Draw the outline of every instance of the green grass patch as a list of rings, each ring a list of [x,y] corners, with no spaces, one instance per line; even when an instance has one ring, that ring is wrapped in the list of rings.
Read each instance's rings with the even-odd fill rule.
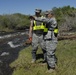
[[[47,74],[45,73],[47,69],[47,65],[41,65],[40,61],[44,60],[41,58],[36,61],[36,64],[32,64],[30,63],[32,59],[31,54],[31,46],[28,47],[20,51],[18,58],[13,62],[9,65],[11,66],[9,67],[14,68],[13,74],[11,75],[76,75],[76,40],[62,40],[64,41],[59,41],[58,44],[56,52],[56,55],[58,59],[58,62],[56,72],[55,74],[48,74],[50,73]],[[37,52],[37,54],[41,54],[42,52],[42,51],[40,47]]]

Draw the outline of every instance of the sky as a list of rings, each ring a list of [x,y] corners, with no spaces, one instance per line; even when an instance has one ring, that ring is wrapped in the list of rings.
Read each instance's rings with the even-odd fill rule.
[[[44,11],[49,10],[50,10],[54,7],[58,7],[56,8],[70,5],[71,7],[75,7],[76,9],[76,0],[0,0],[0,15],[4,14],[8,14],[19,13],[29,15],[33,15],[35,11],[36,8],[41,9]]]

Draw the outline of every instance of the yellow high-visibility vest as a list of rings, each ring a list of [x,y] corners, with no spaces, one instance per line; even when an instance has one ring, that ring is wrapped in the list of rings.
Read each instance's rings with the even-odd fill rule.
[[[44,23],[41,23],[41,25],[36,25],[36,21],[34,19],[34,23],[33,30],[43,30],[43,32],[48,32],[48,27],[47,29]],[[43,17],[42,15],[41,18]]]
[[[42,22],[41,25],[36,25],[36,21],[34,19],[34,23],[33,30],[44,30],[45,27]]]
[[[45,27],[44,30],[44,32],[48,32],[48,28]]]
[[[58,34],[58,25],[57,25],[54,30],[54,33],[57,34]]]
[[[58,33],[58,28],[55,28],[54,31],[54,33]]]

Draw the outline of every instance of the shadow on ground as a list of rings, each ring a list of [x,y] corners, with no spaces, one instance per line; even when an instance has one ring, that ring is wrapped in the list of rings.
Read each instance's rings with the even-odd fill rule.
[[[43,59],[44,58],[43,53],[39,53],[41,54],[37,54],[36,57],[37,60],[41,58]]]

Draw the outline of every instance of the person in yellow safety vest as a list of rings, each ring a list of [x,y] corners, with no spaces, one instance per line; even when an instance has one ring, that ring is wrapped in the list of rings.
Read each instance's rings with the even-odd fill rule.
[[[31,63],[35,63],[36,61],[36,54],[38,47],[39,44],[40,46],[41,47],[43,52],[44,60],[45,62],[46,57],[45,59],[46,53],[46,51],[44,46],[44,42],[43,35],[45,26],[43,22],[40,22],[35,20],[31,20],[29,34],[29,38],[33,37],[32,38],[32,53],[31,51],[32,55],[32,59]],[[36,9],[35,12],[35,18],[41,18],[39,19],[43,18],[41,15],[41,9]]]

